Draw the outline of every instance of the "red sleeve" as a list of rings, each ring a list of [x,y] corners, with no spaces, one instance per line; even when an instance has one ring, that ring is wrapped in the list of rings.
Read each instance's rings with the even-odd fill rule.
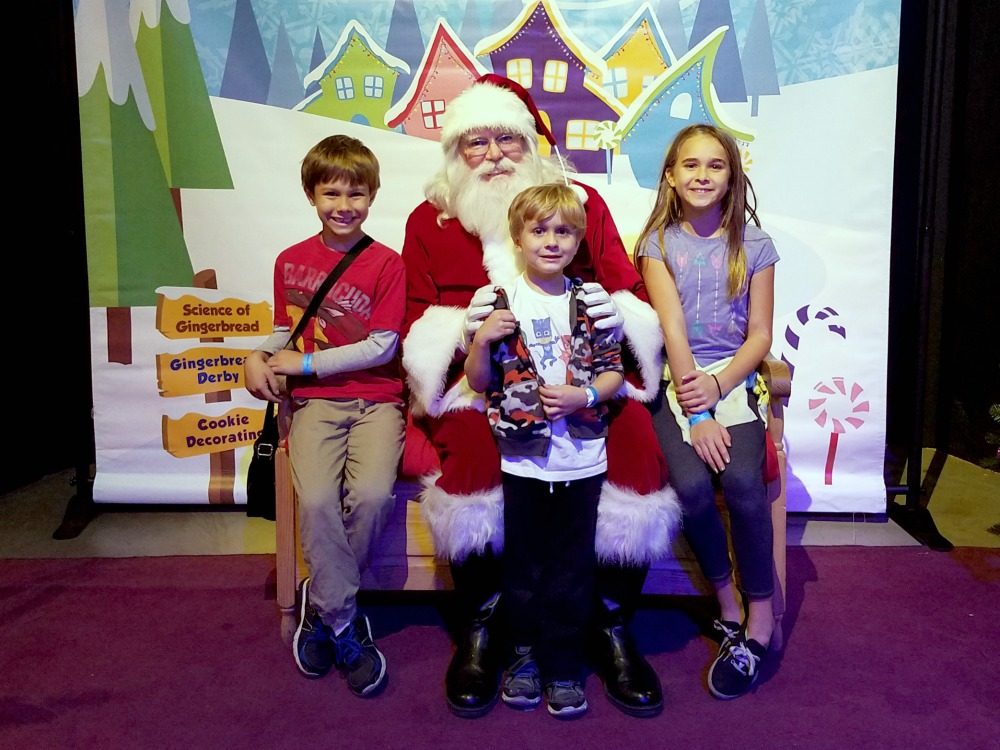
[[[403,326],[406,301],[405,267],[401,258],[394,250],[385,247],[386,261],[382,266],[375,284],[375,304],[370,321],[369,330],[383,330],[399,332]]]
[[[648,297],[641,277],[629,258],[607,205],[597,192],[589,186],[582,185],[588,196],[586,205],[587,227],[585,235],[594,280],[600,283],[610,294],[623,290],[631,292],[642,301],[648,302]]]
[[[291,319],[288,314],[285,293],[284,276],[283,269],[285,252],[280,253],[275,262],[273,276],[274,305],[273,310],[273,317],[274,327],[291,328]]]
[[[425,201],[412,212],[407,221],[402,252],[402,259],[405,265],[406,283],[406,305],[402,336],[405,337],[414,321],[418,320],[429,306],[439,304],[439,291],[431,275],[428,247],[425,243],[427,238],[422,236],[429,220],[435,221],[436,213],[434,207]]]

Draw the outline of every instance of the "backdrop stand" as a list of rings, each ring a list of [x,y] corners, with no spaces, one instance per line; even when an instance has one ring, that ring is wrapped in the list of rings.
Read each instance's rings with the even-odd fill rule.
[[[72,483],[76,488],[76,492],[69,500],[62,520],[59,526],[52,534],[52,539],[61,540],[73,539],[79,536],[92,520],[101,513],[93,499],[93,482],[90,476],[89,467],[86,471],[78,467]]]

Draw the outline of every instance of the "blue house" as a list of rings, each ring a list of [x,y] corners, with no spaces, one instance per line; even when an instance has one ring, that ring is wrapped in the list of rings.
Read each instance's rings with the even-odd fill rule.
[[[726,125],[716,108],[711,85],[713,64],[727,27],[720,27],[678,60],[677,64],[666,71],[654,80],[621,116],[617,130],[620,153],[628,155],[634,176],[642,187],[656,190],[666,149],[676,134],[689,124],[707,123],[723,129],[739,141],[750,142],[755,136]]]

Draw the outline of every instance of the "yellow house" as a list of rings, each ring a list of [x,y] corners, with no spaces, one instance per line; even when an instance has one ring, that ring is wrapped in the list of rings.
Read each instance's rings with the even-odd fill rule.
[[[601,80],[594,71],[589,74],[595,81],[603,86],[607,94],[615,98],[626,106],[636,99],[651,82],[676,63],[676,58],[667,41],[664,33],[649,4],[644,3],[614,37],[597,52],[606,63],[608,71]]]

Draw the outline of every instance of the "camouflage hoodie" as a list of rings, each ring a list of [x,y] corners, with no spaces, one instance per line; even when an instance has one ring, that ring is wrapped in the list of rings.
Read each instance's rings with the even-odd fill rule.
[[[539,395],[539,380],[536,367],[520,326],[513,333],[492,346],[492,374],[486,390],[487,415],[501,454],[507,456],[546,456],[551,438],[551,423],[546,419]],[[583,387],[593,382],[596,376],[605,371],[623,372],[620,346],[607,332],[594,329],[581,297],[582,292],[580,279],[571,281],[569,313],[571,334],[570,358],[567,364],[567,384]],[[580,409],[566,417],[568,435],[583,440],[607,437],[607,403],[599,403],[593,407]],[[497,288],[496,309],[509,309],[509,299],[502,288]]]

